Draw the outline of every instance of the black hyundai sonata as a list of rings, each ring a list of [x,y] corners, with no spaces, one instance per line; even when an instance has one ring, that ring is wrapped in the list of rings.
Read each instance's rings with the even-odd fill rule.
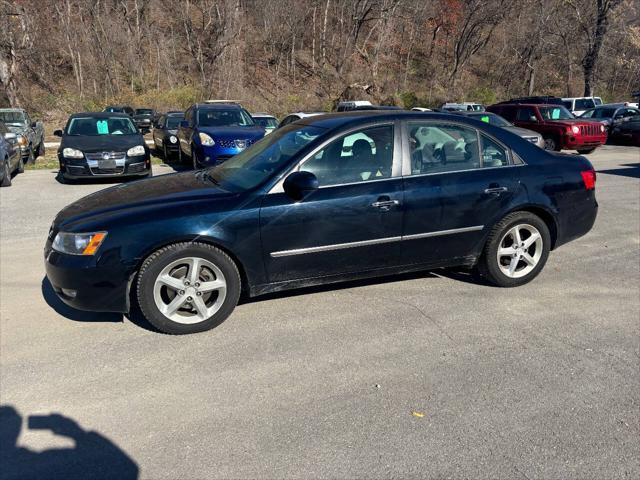
[[[311,117],[281,128],[225,163],[212,168],[163,176],[129,185],[118,185],[81,199],[62,210],[53,221],[45,249],[47,275],[55,291],[67,305],[83,310],[127,312],[135,301],[149,322],[163,332],[179,334],[203,331],[220,324],[233,311],[241,295],[254,296],[285,289],[448,266],[474,267],[493,285],[512,288],[530,282],[544,267],[549,251],[588,232],[596,219],[595,172],[585,157],[547,152],[503,129],[468,118],[446,114],[369,111]]]

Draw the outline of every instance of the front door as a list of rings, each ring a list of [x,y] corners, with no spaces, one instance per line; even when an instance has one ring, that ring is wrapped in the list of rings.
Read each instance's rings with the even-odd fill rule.
[[[307,158],[298,168],[315,174],[321,188],[301,201],[295,202],[279,188],[264,197],[260,218],[264,261],[270,282],[274,282],[351,273],[396,266],[401,262],[402,253],[401,242],[403,207],[403,183],[400,173],[399,145],[395,145],[393,124],[381,124],[346,133],[331,141]]]

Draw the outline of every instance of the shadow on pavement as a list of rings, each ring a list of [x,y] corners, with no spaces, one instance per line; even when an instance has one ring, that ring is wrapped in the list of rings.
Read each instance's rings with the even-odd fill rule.
[[[629,167],[625,168],[602,170],[597,170],[597,173],[608,174],[613,175],[624,176],[634,178],[640,178],[640,163],[633,163],[629,164],[621,164],[620,167]]]
[[[59,314],[70,320],[84,322],[123,322],[123,315],[119,313],[111,313],[89,312],[77,310],[65,304],[58,296],[55,292],[48,278],[44,277],[42,281],[41,288],[42,294],[47,304]]]
[[[1,405],[0,411],[0,480],[35,478],[51,478],[68,480],[94,478],[114,478],[127,480],[138,478],[139,470],[137,463],[109,439],[97,432],[85,430],[72,419],[57,413],[46,415],[32,415],[28,417],[27,427],[31,430],[47,430],[58,436],[69,438],[75,442],[74,448],[54,448],[38,452],[17,444],[22,428],[23,418],[12,405]]]

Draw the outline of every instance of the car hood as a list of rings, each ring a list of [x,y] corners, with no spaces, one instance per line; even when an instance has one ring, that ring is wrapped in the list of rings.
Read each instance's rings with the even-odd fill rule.
[[[107,135],[85,136],[64,136],[61,142],[60,148],[72,148],[80,150],[84,152],[119,151],[125,151],[132,147],[139,145],[145,145],[144,139],[142,135],[137,134],[133,135]]]
[[[190,171],[180,173],[166,175],[119,185],[91,194],[69,205],[59,212],[54,221],[57,230],[67,230],[72,231],[80,225],[89,222],[94,222],[126,212],[143,215],[155,207],[161,207],[164,212],[177,205],[205,199],[208,203],[217,198],[237,196],[237,193],[228,192],[205,179],[204,171]]]
[[[136,120],[148,120],[152,119],[153,116],[150,114],[138,114],[133,116],[133,118]]]
[[[521,137],[538,137],[541,135],[540,134],[534,131],[527,129],[519,127],[514,126],[510,126],[508,127],[504,127],[505,129],[506,130],[511,132]]]
[[[18,134],[21,134],[27,130],[27,126],[25,125],[19,125],[21,126],[5,124],[7,125],[6,126],[10,132]]]
[[[205,133],[214,138],[229,140],[241,139],[256,140],[262,138],[265,134],[265,129],[259,126],[243,127],[203,127],[201,126],[197,128],[199,132]]]

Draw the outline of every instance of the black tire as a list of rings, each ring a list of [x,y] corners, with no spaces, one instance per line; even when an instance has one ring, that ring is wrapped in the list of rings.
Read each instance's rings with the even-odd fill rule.
[[[24,167],[24,161],[21,155],[19,155],[18,165],[16,169],[16,172],[19,174],[24,173],[25,168]]]
[[[169,160],[170,155],[167,148],[167,147],[163,140],[163,144],[162,155],[165,162]]]
[[[9,167],[9,160],[8,158],[4,160],[3,174],[3,178],[1,182],[0,183],[0,187],[8,187],[12,185],[11,173]]]
[[[544,137],[544,148],[545,150],[554,151],[560,151],[558,140],[553,137],[547,136],[548,137]]]
[[[584,155],[589,154],[596,150],[595,146],[594,148],[584,149],[577,149],[578,153]]]
[[[45,151],[44,138],[39,145],[37,153],[37,157],[43,156],[45,155]]]
[[[179,145],[178,152],[178,162],[179,164],[183,164],[185,161],[185,155],[183,154],[181,145]]]
[[[193,169],[196,170],[202,168],[199,160],[198,157],[197,150],[196,152],[193,146],[192,147],[192,151],[191,149],[192,155],[191,154],[192,159]]]
[[[29,146],[29,148],[28,153],[29,151],[28,157],[26,163],[27,165],[31,165],[35,164],[35,159],[34,152],[32,146]]]
[[[209,244],[195,242],[193,243],[178,243],[159,249],[147,258],[140,269],[137,281],[136,298],[141,311],[148,322],[161,332],[169,334],[187,334],[205,331],[214,328],[223,322],[235,309],[241,293],[241,281],[239,271],[233,260],[225,253],[219,249]],[[187,257],[198,257],[214,264],[222,273],[226,282],[226,295],[219,309],[208,319],[195,323],[181,323],[170,319],[160,311],[154,299],[154,287],[156,280],[164,268],[175,262]]]
[[[544,221],[536,215],[529,212],[515,212],[508,215],[494,226],[487,240],[478,265],[478,270],[485,279],[496,286],[505,287],[514,287],[526,284],[535,278],[543,268],[547,260],[551,245],[551,238],[549,229]],[[526,274],[518,278],[510,277],[502,271],[498,258],[498,248],[509,231],[516,226],[532,226],[539,232],[542,242],[539,259],[533,268]],[[514,260],[518,266],[523,265],[522,270],[525,264],[518,260]],[[514,256],[520,250],[514,248]],[[533,249],[529,248],[530,257]],[[533,248],[538,249],[537,244]],[[537,256],[535,252],[533,257]],[[503,264],[504,269],[507,266]]]

